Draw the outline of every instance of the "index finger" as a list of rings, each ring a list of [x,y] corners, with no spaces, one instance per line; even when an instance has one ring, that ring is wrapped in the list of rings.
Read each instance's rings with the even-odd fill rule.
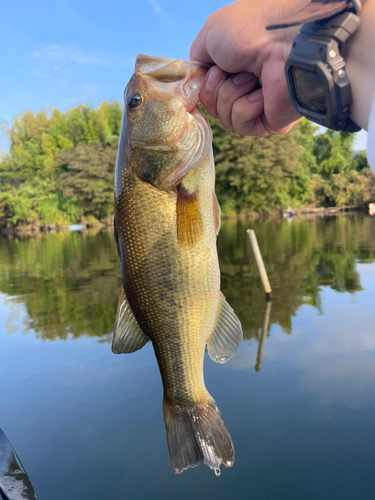
[[[207,36],[207,27],[206,29],[207,24],[205,24],[196,37],[191,46],[190,51],[190,60],[194,60],[199,61],[205,63],[212,63],[214,62],[207,50],[206,42]]]

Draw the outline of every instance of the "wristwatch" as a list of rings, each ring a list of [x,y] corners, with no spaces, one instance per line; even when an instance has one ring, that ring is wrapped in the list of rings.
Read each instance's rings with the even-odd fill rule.
[[[285,65],[285,72],[289,95],[292,104],[299,113],[314,122],[331,129],[352,132],[360,131],[360,127],[350,119],[350,104],[352,100],[351,85],[346,73],[344,55],[345,43],[358,27],[360,23],[358,15],[365,0],[313,0],[305,8],[281,20],[276,24],[266,26],[267,30],[280,29],[303,24],[300,32],[293,41],[291,51]]]

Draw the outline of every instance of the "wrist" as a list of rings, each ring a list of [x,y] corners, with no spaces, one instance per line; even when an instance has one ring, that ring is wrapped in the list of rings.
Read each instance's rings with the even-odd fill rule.
[[[367,0],[363,6],[360,13],[361,24],[356,32],[349,39],[347,43],[346,69],[348,77],[351,83],[352,95],[352,102],[350,108],[351,119],[362,128],[367,130],[372,100],[374,95],[375,85],[375,39],[374,35],[375,27],[375,0]]]

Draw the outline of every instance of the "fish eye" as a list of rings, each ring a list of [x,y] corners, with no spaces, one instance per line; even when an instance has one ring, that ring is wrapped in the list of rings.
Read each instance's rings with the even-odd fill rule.
[[[137,93],[133,93],[129,95],[127,99],[127,104],[129,108],[134,109],[138,108],[142,103],[143,100],[141,95]]]

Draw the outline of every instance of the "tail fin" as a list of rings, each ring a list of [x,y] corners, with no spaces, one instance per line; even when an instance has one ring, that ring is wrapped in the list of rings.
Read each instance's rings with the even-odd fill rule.
[[[234,460],[234,450],[231,438],[214,399],[209,394],[206,403],[189,407],[173,406],[164,400],[163,405],[164,418],[166,429],[168,446],[172,465],[175,473],[179,474],[188,468],[197,466],[201,462],[213,469],[216,475],[220,475],[220,465],[223,464],[227,467],[232,467]]]

